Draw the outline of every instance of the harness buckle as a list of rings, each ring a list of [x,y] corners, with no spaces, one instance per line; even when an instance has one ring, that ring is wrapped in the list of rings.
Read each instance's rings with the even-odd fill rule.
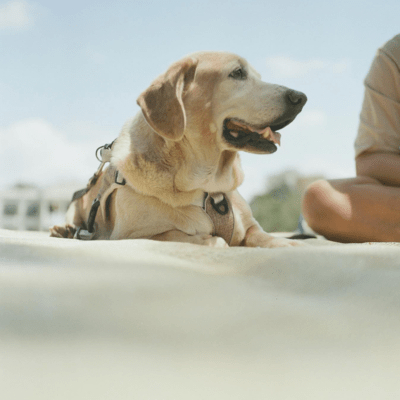
[[[75,239],[86,240],[90,240],[94,237],[95,233],[95,231],[94,230],[91,234],[88,230],[82,229],[82,227],[79,227],[75,233],[74,238]]]
[[[204,198],[203,209],[210,219],[214,227],[213,232],[213,236],[217,236],[222,237],[230,246],[234,231],[235,221],[233,209],[228,197],[223,193],[218,193],[210,194],[206,192]]]
[[[220,202],[217,203],[216,204],[214,199],[211,195],[210,197],[210,202],[212,206],[217,213],[221,215],[226,215],[229,211],[229,205],[224,195],[223,198]]]
[[[116,184],[121,185],[125,185],[126,183],[125,177],[124,179],[122,175],[118,170],[115,173],[115,180],[114,180]]]

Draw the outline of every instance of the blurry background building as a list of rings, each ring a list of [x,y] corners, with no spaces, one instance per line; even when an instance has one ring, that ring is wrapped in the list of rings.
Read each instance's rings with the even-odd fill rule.
[[[55,224],[62,224],[65,220],[65,215],[73,193],[82,186],[72,183],[70,184],[62,184],[45,188],[40,188],[36,186],[27,184],[18,184],[8,189],[0,190],[0,228],[4,229],[19,230],[42,230],[46,231],[51,226]]]

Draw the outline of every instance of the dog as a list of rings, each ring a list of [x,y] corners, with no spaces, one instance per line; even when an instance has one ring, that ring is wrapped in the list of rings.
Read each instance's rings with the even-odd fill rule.
[[[89,239],[129,239],[144,238],[162,241],[185,242],[216,247],[238,246],[261,247],[284,247],[300,245],[299,241],[274,237],[264,232],[252,215],[250,207],[237,191],[244,179],[238,151],[260,154],[274,153],[280,143],[280,130],[292,122],[308,100],[305,94],[282,86],[263,82],[253,67],[242,57],[227,52],[199,52],[188,56],[175,63],[152,83],[137,99],[140,110],[135,117],[127,122],[110,150],[110,165],[105,172],[100,171],[91,181],[87,189],[72,201],[67,212],[66,225],[51,227],[51,237],[77,237],[77,231],[82,230],[87,234],[88,225],[92,226]]]

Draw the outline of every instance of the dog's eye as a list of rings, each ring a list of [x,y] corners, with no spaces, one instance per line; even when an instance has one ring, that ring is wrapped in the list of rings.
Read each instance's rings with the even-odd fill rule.
[[[246,79],[247,76],[246,73],[242,67],[240,67],[236,69],[229,74],[229,77],[234,78],[232,79],[242,80]]]

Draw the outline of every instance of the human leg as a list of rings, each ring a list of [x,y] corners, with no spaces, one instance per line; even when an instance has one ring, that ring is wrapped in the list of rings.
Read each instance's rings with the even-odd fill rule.
[[[368,177],[360,176],[355,178],[334,180],[320,180],[313,183],[308,187],[304,196],[302,210],[304,217],[308,224],[313,230],[331,240],[343,242],[388,241],[400,242],[400,188],[382,185],[378,180]]]

